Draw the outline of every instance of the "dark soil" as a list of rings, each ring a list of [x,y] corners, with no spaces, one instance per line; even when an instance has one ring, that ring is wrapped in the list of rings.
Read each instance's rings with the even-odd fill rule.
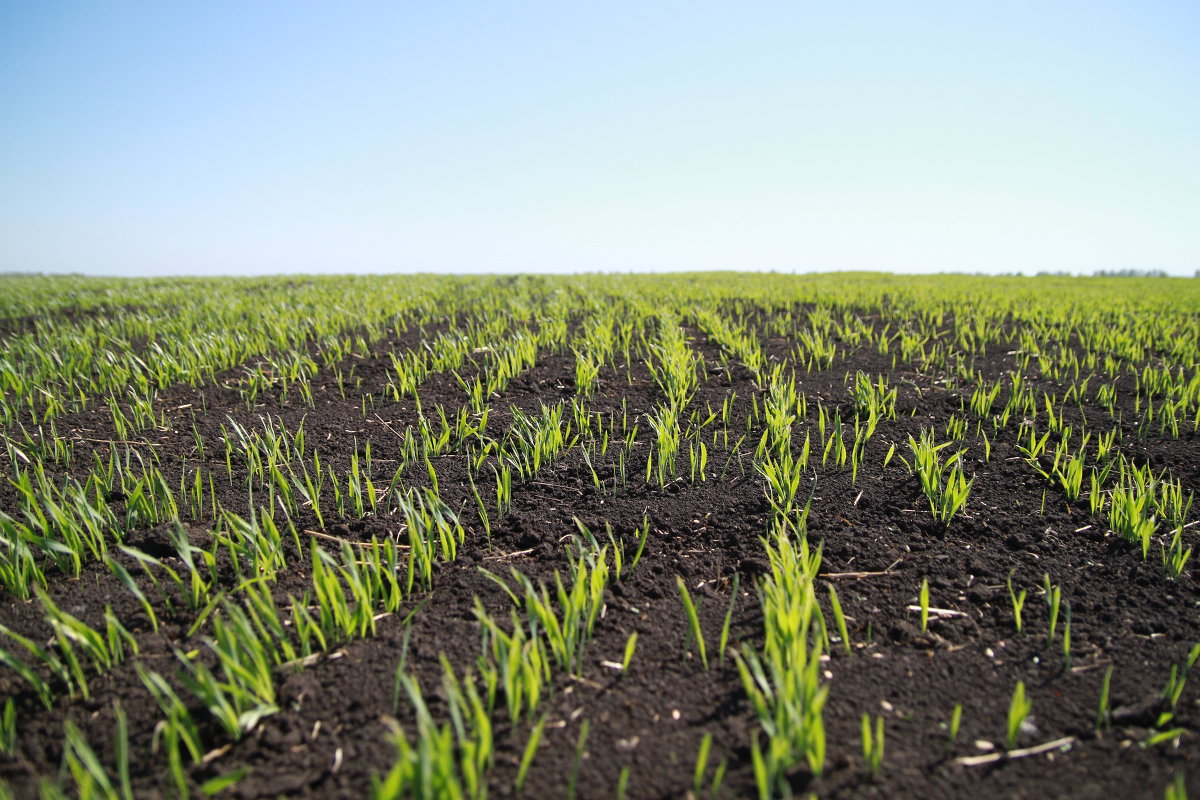
[[[1200,794],[1200,679],[1192,678],[1170,724],[1187,732],[1149,747],[1165,682],[1200,637],[1200,591],[1190,568],[1177,582],[1168,580],[1154,548],[1146,561],[1092,517],[1085,502],[1067,503],[1015,451],[1015,423],[999,434],[985,463],[982,441],[968,435],[969,470],[977,476],[965,514],[944,528],[932,521],[920,489],[897,458],[881,468],[887,447],[931,425],[941,433],[972,387],[945,388],[945,377],[865,350],[844,354],[828,370],[797,374],[813,410],[818,400],[853,419],[846,377],[859,368],[900,388],[897,420],[881,423],[856,483],[848,470],[821,470],[802,491],[812,496],[807,535],[824,546],[823,586],[835,586],[849,620],[851,653],[837,645],[827,659],[827,768],[819,779],[797,771],[794,788],[824,797],[1160,797],[1178,772]],[[629,769],[629,798],[685,797],[691,790],[697,750],[705,733],[713,735],[707,785],[718,763],[728,764],[721,796],[756,797],[749,744],[760,731],[731,658],[718,658],[717,637],[732,599],[731,646],[762,643],[762,624],[755,584],[768,566],[762,548],[770,510],[750,458],[763,429],[747,422],[761,388],[733,361],[728,372],[712,371],[691,404],[702,413],[737,392],[732,440],[751,429],[739,450],[714,445],[704,481],[678,480],[662,489],[644,483],[645,423],[625,487],[597,489],[577,447],[515,490],[511,512],[494,520],[489,541],[471,513],[467,544],[455,562],[439,565],[431,597],[415,597],[408,636],[402,614],[380,619],[375,637],[342,644],[306,668],[278,674],[282,709],[240,742],[230,743],[214,725],[204,730],[209,762],[189,769],[193,792],[207,779],[244,767],[248,774],[225,793],[231,797],[362,798],[373,774],[386,774],[396,754],[383,718],[394,717],[411,733],[415,716],[393,681],[403,648],[438,717],[442,655],[462,674],[480,655],[474,599],[506,619],[508,599],[480,568],[505,576],[511,566],[541,581],[566,568],[576,518],[598,533],[609,524],[630,550],[645,517],[653,529],[642,562],[611,588],[581,675],[559,674],[545,706],[549,722],[525,784],[524,797],[564,797],[574,769],[578,798],[614,798],[622,769]],[[129,717],[133,783],[139,797],[173,796],[174,790],[153,738],[161,713],[137,676],[136,663],[169,674],[174,650],[198,648],[207,626],[187,637],[196,614],[149,591],[162,625],[156,634],[139,604],[103,565],[90,564],[78,579],[51,575],[49,595],[65,610],[96,626],[109,605],[140,644],[140,654],[91,681],[91,699],[61,697],[49,713],[13,672],[0,667],[0,696],[16,700],[16,752],[0,756],[0,776],[18,797],[36,797],[38,780],[59,774],[65,720],[78,725],[105,764],[113,764],[114,700]],[[355,448],[369,442],[385,483],[399,454],[399,432],[418,420],[413,403],[378,401],[364,414],[358,392],[341,397],[327,369],[314,382],[314,408],[295,395],[248,410],[232,387],[174,388],[159,397],[167,427],[143,433],[169,478],[202,467],[222,477],[221,424],[255,425],[269,413],[293,430],[301,420],[326,463],[344,471]],[[491,402],[493,436],[508,425],[510,405],[529,412],[574,394],[573,356],[549,352]],[[662,400],[643,364],[607,368],[588,406],[596,413],[636,416]],[[1126,453],[1170,468],[1189,490],[1200,488],[1200,443],[1194,435],[1136,440],[1129,426],[1119,444]],[[1045,754],[975,766],[955,759],[1002,751],[1009,699],[1018,680],[1024,683],[1034,706],[1018,748],[1070,737],[1070,745]],[[77,461],[60,475],[80,475],[111,446],[111,419],[89,411],[58,423],[77,435]],[[491,797],[511,796],[529,725],[513,730],[498,712]],[[360,542],[396,528],[388,515],[325,522],[303,511],[296,528]],[[381,393],[389,351],[421,345],[412,331],[377,344],[378,351],[354,361],[362,392]],[[1040,586],[1046,573],[1071,605],[1071,659],[1064,662],[1060,635],[1047,645],[1047,609]],[[864,775],[858,731],[864,712],[886,719],[886,754],[878,776]],[[37,604],[0,599],[0,624],[42,641],[51,635]],[[674,583],[681,575],[698,601],[711,669],[685,648],[688,624]],[[452,508],[469,498],[462,456],[451,451],[435,461],[442,491]],[[465,399],[456,377],[435,373],[421,388],[422,408],[459,408]],[[273,590],[280,599],[308,587],[308,562],[288,540],[288,564]],[[129,532],[125,544],[171,562],[174,553],[163,527]],[[918,614],[909,609],[927,579],[931,606],[953,612],[921,633]],[[1001,345],[974,363],[990,379],[1016,369]],[[1011,573],[1014,585],[1028,590],[1023,632],[1016,632],[1006,582]],[[1112,669],[1112,725],[1095,727],[1101,682]],[[244,491],[217,480],[218,499],[228,508],[247,510]],[[639,644],[627,674],[610,668],[635,630]],[[719,363],[719,349],[693,328],[693,344],[710,366]],[[946,728],[956,703],[964,707],[958,740],[949,743]],[[211,518],[187,522],[196,544],[208,541]],[[15,490],[7,485],[0,492],[4,511],[15,514]],[[580,763],[576,748],[585,719],[590,731]],[[208,445],[205,457],[194,448],[193,423]],[[1107,412],[1090,408],[1088,419],[1111,425]],[[791,342],[765,343],[781,359]],[[230,564],[223,565],[228,590],[237,580]],[[739,596],[730,598],[733,576],[740,575]]]

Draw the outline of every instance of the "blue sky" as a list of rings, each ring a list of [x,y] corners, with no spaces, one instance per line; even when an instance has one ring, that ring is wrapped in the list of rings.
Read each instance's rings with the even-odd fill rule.
[[[1196,2],[671,3],[645,2],[398,3],[326,2],[67,3],[32,1],[0,4],[0,269],[132,275],[291,272],[878,269],[910,272],[1159,269],[1190,275],[1200,268],[1200,9]]]

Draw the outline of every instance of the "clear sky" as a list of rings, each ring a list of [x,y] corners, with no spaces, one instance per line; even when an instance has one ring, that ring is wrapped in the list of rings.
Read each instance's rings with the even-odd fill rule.
[[[0,4],[0,269],[134,275],[288,272],[682,270],[689,269],[975,271],[1158,269],[1190,275],[1200,268],[1200,2],[778,2],[293,2],[68,2],[7,0]]]

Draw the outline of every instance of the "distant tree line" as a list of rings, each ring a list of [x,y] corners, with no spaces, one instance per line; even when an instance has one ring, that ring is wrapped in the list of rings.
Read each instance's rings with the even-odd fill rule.
[[[1129,268],[1116,270],[1098,269],[1091,274],[1095,277],[1140,278],[1164,278],[1171,277],[1167,271],[1159,269],[1143,270]],[[1043,270],[1035,273],[1036,277],[1073,277],[1084,273],[1075,273],[1065,270],[1053,271]],[[1000,273],[1000,276],[1022,276],[1023,272]],[[1200,278],[1200,269],[1195,271],[1193,278]],[[1185,277],[1181,275],[1177,277]]]
[[[1164,270],[1141,270],[1129,268],[1128,269],[1112,270],[1096,270],[1093,274],[1097,277],[1136,277],[1159,278],[1169,277],[1168,273]],[[1200,270],[1196,273],[1200,276]]]

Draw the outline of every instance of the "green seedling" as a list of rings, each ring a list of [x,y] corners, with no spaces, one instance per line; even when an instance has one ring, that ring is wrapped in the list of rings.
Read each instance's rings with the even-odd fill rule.
[[[947,726],[947,751],[953,750],[958,738],[961,724],[963,707],[961,703],[956,704],[952,712],[950,720]]]
[[[707,770],[707,765],[711,749],[712,741],[712,733],[706,732],[703,736],[700,744],[693,773],[693,796],[698,798],[701,794],[704,776]]]
[[[1051,585],[1048,573],[1043,576],[1044,595],[1048,606],[1049,619],[1046,643],[1048,647],[1053,642],[1056,632],[1059,618],[1061,602],[1061,586]]]
[[[1197,643],[1192,649],[1182,665],[1172,665],[1169,679],[1162,692],[1162,697],[1173,710],[1178,705],[1191,670],[1200,658],[1200,643]]]
[[[962,466],[962,457],[966,450],[959,450],[942,462],[941,451],[951,443],[934,444],[933,431],[922,429],[920,440],[910,436],[908,442],[912,458],[912,462],[902,459],[911,473],[917,476],[934,518],[944,526],[948,526],[952,519],[961,511],[969,496],[974,479],[966,480]]]
[[[1183,526],[1179,525],[1173,531],[1170,545],[1160,545],[1162,552],[1162,564],[1170,579],[1177,580],[1181,577],[1186,566],[1192,554],[1192,546],[1185,549],[1182,538]]]
[[[522,792],[526,776],[535,756],[540,743],[547,718],[543,716],[533,729],[523,751],[514,783],[514,788],[518,794]]]
[[[0,754],[14,755],[17,741],[17,714],[14,699],[10,697],[6,700],[2,718],[0,718]]]
[[[621,664],[621,668],[623,672],[627,672],[632,661],[635,652],[638,634],[635,630],[628,638],[624,649],[623,658]]]
[[[1011,699],[1007,717],[1006,732],[1006,746],[1008,750],[1014,749],[1023,723],[1027,718],[1032,709],[1032,701],[1028,700],[1026,696],[1024,682],[1018,681]]]
[[[920,616],[920,630],[923,635],[927,632],[929,615],[929,588],[927,579],[923,579],[919,594]]]
[[[1101,685],[1095,723],[1097,730],[1107,727],[1111,723],[1110,710],[1110,695],[1111,679],[1114,667],[1111,664],[1106,670]]]
[[[71,775],[81,797],[100,797],[118,800],[134,800],[130,779],[127,717],[118,703],[114,708],[117,727],[115,742],[118,780],[115,786],[98,756],[88,743],[81,730],[70,720],[65,723],[64,765]]]
[[[852,647],[845,615],[842,608],[836,589],[830,584],[829,589],[830,602],[831,608],[843,647],[847,655],[852,654]]]
[[[677,576],[677,587],[688,619],[691,639],[695,641],[704,669],[708,670],[708,663],[705,643],[701,629],[697,609],[682,578]]]
[[[576,742],[574,754],[567,782],[567,800],[575,800],[578,783],[584,759],[586,755],[586,746],[590,730],[590,720],[584,719]]]
[[[740,574],[735,572],[732,582],[730,593],[730,599],[721,629],[718,646],[718,663],[723,666],[730,635],[734,608],[736,604],[740,589]]]
[[[820,549],[810,552],[805,538],[786,528],[777,530],[766,546],[772,569],[762,588],[765,640],[761,652],[745,644],[736,661],[744,688],[764,732],[768,735],[763,745],[756,732],[751,745],[751,761],[760,796],[767,798],[786,792],[787,775],[801,765],[814,775],[823,773],[826,752],[823,710],[829,688],[820,682],[821,645],[819,613],[814,586],[821,559]]]
[[[1017,633],[1022,632],[1022,612],[1027,595],[1027,591],[1023,588],[1018,592],[1013,589],[1012,578],[1015,570],[1009,573],[1006,583],[1011,604],[1014,623]]]
[[[864,773],[868,779],[873,779],[878,775],[883,761],[885,745],[885,727],[883,715],[877,715],[874,726],[874,733],[872,733],[870,714],[864,713],[861,719],[861,739]]]

